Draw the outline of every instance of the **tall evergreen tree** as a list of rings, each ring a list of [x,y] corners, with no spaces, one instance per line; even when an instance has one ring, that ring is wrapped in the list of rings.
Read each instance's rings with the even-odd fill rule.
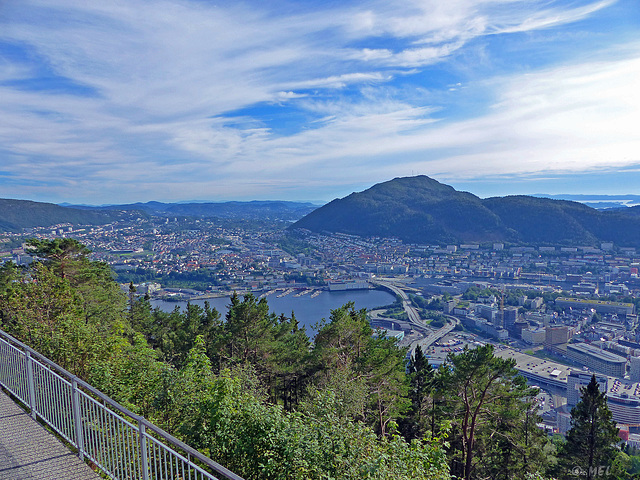
[[[285,410],[292,410],[298,403],[310,378],[310,355],[311,343],[304,327],[300,328],[299,322],[292,311],[291,319],[282,314],[279,319],[271,349],[266,361],[271,377],[271,392],[274,403],[282,402]]]
[[[69,274],[67,267],[75,261],[86,257],[91,251],[77,240],[69,238],[56,238],[52,240],[42,239],[29,239],[26,243],[34,252],[38,256],[46,259],[53,267],[60,277],[64,278]]]
[[[566,441],[560,452],[561,473],[569,477],[573,474],[578,473],[588,480],[598,477],[611,466],[618,452],[616,445],[619,441],[617,428],[607,404],[606,392],[600,392],[595,375],[593,375],[591,381],[587,386],[580,389],[582,395],[581,399],[571,412],[572,427],[567,434]]]
[[[321,324],[315,339],[313,354],[317,370],[318,384],[338,386],[332,379],[337,373],[340,378],[351,377],[350,382],[335,392],[349,404],[355,399],[363,402],[358,406],[353,404],[348,410],[362,412],[362,418],[384,437],[392,429],[388,427],[404,415],[410,406],[410,402],[407,397],[408,389],[405,361],[405,352],[397,347],[396,340],[381,336],[375,336],[367,318],[365,310],[356,310],[351,302],[338,309],[332,310],[329,324]],[[367,393],[365,398],[353,394],[363,390]]]
[[[434,405],[434,401],[435,397],[432,395],[435,384],[435,371],[424,354],[419,344],[415,349],[407,367],[407,371],[409,379],[409,388],[408,395],[411,402],[411,406],[406,418],[401,421],[401,429],[405,438],[422,438],[429,429],[428,427],[431,423],[431,410]],[[432,434],[436,433],[432,429]]]
[[[515,368],[515,360],[496,357],[491,344],[473,349],[466,348],[461,354],[455,355],[450,354],[444,366],[437,372],[443,396],[446,400],[443,419],[451,420],[453,426],[450,453],[452,474],[467,480],[483,478],[498,478],[513,479],[520,478],[528,470],[535,470],[538,466],[530,465],[532,447],[541,448],[541,440],[530,434],[532,419],[527,418],[533,394]]]
[[[113,280],[111,271],[107,264],[90,261],[86,256],[88,250],[76,241],[68,242],[42,240],[37,243],[38,253],[44,258],[44,262],[34,262],[22,272],[11,266],[2,269],[0,293],[0,327],[23,341],[77,375],[86,376],[91,364],[109,356],[113,346],[112,342],[117,341],[126,329],[126,298]]]

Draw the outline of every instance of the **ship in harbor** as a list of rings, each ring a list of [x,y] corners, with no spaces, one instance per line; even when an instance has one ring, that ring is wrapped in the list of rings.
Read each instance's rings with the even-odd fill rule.
[[[367,290],[371,288],[369,282],[365,280],[356,280],[358,281],[344,282],[329,282],[329,291],[336,291],[359,290]]]

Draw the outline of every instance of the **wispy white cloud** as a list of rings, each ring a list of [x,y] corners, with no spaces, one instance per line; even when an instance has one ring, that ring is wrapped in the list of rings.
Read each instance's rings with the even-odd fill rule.
[[[572,4],[507,0],[477,0],[373,1],[282,13],[274,6],[162,0],[89,2],[78,0],[12,0],[0,6],[0,40],[29,50],[25,57],[0,62],[0,159],[17,192],[21,181],[47,184],[45,193],[62,201],[71,186],[79,197],[101,191],[94,203],[117,200],[110,196],[128,194],[126,199],[250,197],[261,192],[273,198],[279,195],[269,185],[284,189],[324,182],[351,182],[355,179],[382,179],[412,170],[449,176],[486,174],[487,170],[518,175],[547,168],[562,170],[629,164],[639,161],[626,150],[637,146],[637,134],[629,128],[640,107],[630,99],[633,75],[638,74],[634,53],[619,61],[580,65],[487,82],[485,89],[501,95],[488,115],[453,123],[437,113],[441,107],[430,103],[423,85],[404,86],[419,93],[412,98],[390,93],[392,84],[456,54],[476,37],[549,28],[582,19],[609,5],[610,1],[584,1]],[[263,104],[293,106],[308,119],[292,133],[276,135],[265,118],[235,115],[236,111]],[[82,93],[70,87],[63,91],[8,82],[39,79],[38,69],[47,69],[49,75],[83,87]],[[355,98],[342,92],[355,89]]]
[[[424,160],[414,159],[406,165],[424,172],[431,171],[448,179],[478,178],[494,175],[529,175],[544,172],[575,173],[627,167],[640,164],[640,134],[635,126],[640,119],[640,95],[635,85],[635,79],[640,73],[640,48],[633,57],[623,60],[593,62],[500,79],[492,87],[501,95],[488,115],[435,128],[405,144],[407,148],[426,153],[434,149],[456,150],[454,155],[439,154],[439,158]]]
[[[377,4],[376,8],[355,14],[351,25],[356,35],[389,35],[393,37],[409,39],[411,43],[403,48],[392,50],[384,48],[373,49],[363,48],[360,52],[361,59],[399,67],[426,66],[448,57],[475,38],[486,35],[534,31],[577,21],[613,4],[617,0],[586,1],[575,7],[567,2],[557,4],[545,1],[524,2],[519,0],[453,0],[445,2],[437,0],[418,0],[407,2],[388,2]]]
[[[413,107],[387,104],[388,111],[379,111],[381,102],[372,102],[368,112],[365,105],[359,105],[359,115],[345,115],[341,105],[325,105],[326,113],[332,113],[323,127],[278,139],[263,137],[257,144],[260,161],[252,164],[253,154],[247,155],[241,164],[251,169],[269,165],[262,173],[276,177],[286,171],[291,182],[305,182],[306,171],[325,172],[336,179],[335,170],[344,178],[374,177],[380,180],[414,171],[430,174],[445,179],[467,179],[491,176],[528,176],[543,173],[574,173],[615,169],[640,164],[640,135],[636,127],[640,114],[640,99],[634,82],[640,73],[640,55],[624,60],[594,62],[492,80],[491,86],[500,95],[489,113],[478,118],[450,123],[437,122],[430,118],[431,111]]]
[[[277,93],[277,100],[282,101],[307,97],[309,95],[302,93],[298,93],[291,91],[282,91]]]
[[[335,75],[324,78],[312,79],[288,84],[289,88],[306,90],[314,88],[323,88],[338,89],[343,88],[350,84],[359,84],[373,82],[383,82],[393,79],[392,75],[381,73],[383,72],[363,73],[358,72],[339,75]]]
[[[496,19],[496,20],[489,31],[493,33],[507,33],[524,32],[542,29],[577,21],[583,19],[600,10],[616,3],[616,0],[603,0],[592,2],[572,8],[570,6],[562,8],[554,7],[549,8],[539,11],[534,11],[525,18],[521,19],[514,18]]]

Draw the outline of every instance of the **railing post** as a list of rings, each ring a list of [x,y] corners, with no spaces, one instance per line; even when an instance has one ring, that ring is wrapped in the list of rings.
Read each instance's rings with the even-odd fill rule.
[[[7,387],[9,386],[5,383],[10,375],[11,374],[6,357],[6,351],[5,342],[4,338],[0,338],[0,343],[0,386]]]
[[[29,404],[31,411],[31,416],[35,421],[36,417],[36,403],[34,383],[33,365],[33,361],[31,357],[30,353],[27,349],[26,353],[27,369],[27,379],[29,398]]]
[[[77,378],[72,378],[72,400],[73,418],[76,440],[76,446],[78,450],[78,455],[80,460],[84,460],[84,442],[83,433],[82,416],[80,410],[79,395]]]
[[[139,443],[141,463],[142,472],[142,476],[143,480],[149,480],[149,474],[147,454],[146,432],[146,428],[144,424],[144,417],[138,417]]]

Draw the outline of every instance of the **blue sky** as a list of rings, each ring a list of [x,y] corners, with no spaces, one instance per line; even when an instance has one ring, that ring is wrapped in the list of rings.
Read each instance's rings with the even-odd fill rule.
[[[269,199],[327,201],[396,177],[422,174],[483,197],[512,194],[640,194],[640,6],[636,0],[465,0],[297,1],[120,0],[0,0],[0,197],[92,204],[158,201]]]

